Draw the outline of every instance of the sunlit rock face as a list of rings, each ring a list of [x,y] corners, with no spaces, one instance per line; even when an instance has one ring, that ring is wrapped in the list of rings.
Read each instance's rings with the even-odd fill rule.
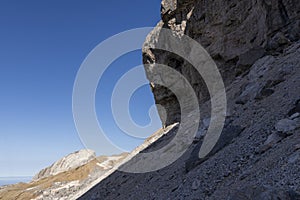
[[[35,180],[51,176],[79,167],[86,164],[90,161],[96,158],[96,155],[94,151],[86,149],[84,149],[70,154],[64,157],[53,164],[49,167],[46,168],[42,170],[36,175],[34,176],[33,180]]]
[[[163,0],[161,4],[161,17],[162,19],[146,39],[143,50],[143,58],[145,65],[146,74],[150,82],[152,82],[151,87],[157,104],[162,105],[157,109],[165,126],[180,121],[180,106],[174,94],[166,88],[153,83],[154,79],[151,70],[157,63],[167,65],[175,69],[184,75],[189,81],[199,99],[200,104],[209,99],[209,95],[206,86],[201,77],[187,61],[180,57],[172,53],[156,49],[157,44],[161,42],[168,43],[166,39],[161,37],[160,33],[162,28],[170,29],[174,32],[174,36],[179,38],[185,34],[197,41],[206,49],[217,64],[227,87],[237,76],[245,74],[256,60],[267,54],[276,54],[282,51],[285,47],[298,40],[300,36],[300,21],[299,17],[300,3],[296,0],[246,0],[220,1],[188,0]]]

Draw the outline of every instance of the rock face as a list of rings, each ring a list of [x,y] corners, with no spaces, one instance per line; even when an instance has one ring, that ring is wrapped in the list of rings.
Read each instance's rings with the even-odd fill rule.
[[[55,175],[84,165],[96,158],[96,155],[94,151],[86,149],[84,149],[70,154],[56,162],[49,167],[46,168],[42,170],[36,175],[34,176],[33,180],[37,180],[43,178]]]
[[[183,34],[185,34],[197,41],[206,49],[218,65],[226,85],[230,84],[238,75],[246,73],[255,62],[266,54],[277,54],[283,51],[285,47],[296,41],[300,38],[300,3],[296,0],[242,0],[225,1],[183,0],[163,0],[162,3],[161,13],[162,19],[147,39],[144,46],[143,53],[144,63],[149,65],[145,66],[147,75],[150,82],[153,82],[151,72],[151,67],[155,67],[155,64],[165,64],[181,72],[190,82],[197,94],[200,102],[206,101],[209,97],[206,87],[198,73],[182,58],[171,53],[155,49],[157,45],[162,39],[160,36],[161,28],[171,29],[178,38]],[[160,104],[164,109],[158,109],[162,119],[165,117],[164,108],[167,112],[166,126],[180,120],[180,109],[176,98],[171,91],[161,86],[152,83],[151,86],[157,104]],[[263,91],[268,95],[272,90]]]

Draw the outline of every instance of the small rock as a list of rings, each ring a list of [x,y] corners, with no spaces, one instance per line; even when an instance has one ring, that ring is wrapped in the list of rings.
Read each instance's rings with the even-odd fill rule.
[[[256,149],[256,153],[257,153],[261,154],[265,152],[271,148],[277,143],[281,141],[282,137],[281,137],[276,133],[271,133],[273,134],[269,135],[267,139],[261,147],[257,150]]]
[[[202,128],[200,128],[197,132],[193,141],[193,143],[197,143],[198,142],[202,139],[203,139],[207,131]]]
[[[282,32],[278,32],[269,42],[268,45],[268,49],[270,50],[272,50],[270,49],[275,50],[280,47],[289,43],[291,42],[285,37],[285,36]]]
[[[209,127],[210,121],[212,119],[208,118],[205,118],[205,120],[204,118],[202,122],[204,126],[206,129]]]
[[[289,119],[283,119],[279,121],[278,121],[276,125],[275,124],[275,128],[277,131],[285,133],[296,129],[297,127],[297,122],[293,120]]]
[[[289,116],[291,116],[296,113],[300,113],[300,99],[298,99],[295,104],[294,108],[291,109],[288,113]]]
[[[294,151],[296,151],[300,149],[300,144],[296,144],[294,147]]]
[[[264,144],[267,145],[273,145],[277,143],[281,140],[281,137],[276,133],[272,133],[271,136],[270,134]]]
[[[231,171],[226,171],[223,176],[225,177],[229,177],[232,173]]]
[[[288,118],[291,120],[293,120],[300,117],[300,113],[296,112],[298,113],[295,113]]]
[[[271,95],[275,92],[273,89],[267,88],[263,88],[257,95],[255,98],[257,100],[261,100]]]
[[[249,100],[246,98],[241,97],[239,98],[235,101],[235,104],[245,105],[244,104]]]
[[[192,190],[197,190],[198,189],[200,185],[200,181],[196,179],[196,180],[193,181],[192,186]]]
[[[290,156],[288,160],[288,163],[292,164],[298,161],[300,157],[299,152],[296,152]]]

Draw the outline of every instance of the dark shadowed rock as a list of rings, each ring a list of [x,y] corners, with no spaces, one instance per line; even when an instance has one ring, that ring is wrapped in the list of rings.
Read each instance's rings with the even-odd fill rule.
[[[249,186],[239,190],[228,198],[228,200],[282,200],[299,200],[300,196],[299,194],[292,190],[287,190],[279,188],[266,187],[262,186]]]
[[[251,49],[245,53],[239,56],[239,59],[237,63],[236,71],[237,75],[243,73],[249,69],[249,67],[253,65],[256,61],[264,56],[266,52],[264,48],[260,47],[261,48],[255,48]]]

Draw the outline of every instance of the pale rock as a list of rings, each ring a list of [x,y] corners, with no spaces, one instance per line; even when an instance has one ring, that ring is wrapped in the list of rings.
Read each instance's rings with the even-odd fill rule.
[[[204,127],[206,130],[209,126],[211,119],[210,118],[206,118],[202,120],[202,122],[204,126]]]
[[[300,156],[300,154],[298,150],[297,152],[293,153],[290,157],[289,155],[288,162],[288,163],[292,164],[297,162],[299,160]]]
[[[278,121],[275,126],[275,129],[280,132],[286,133],[287,132],[292,131],[299,127],[299,125],[295,120],[287,119],[283,119],[279,121]]]
[[[288,118],[291,120],[293,120],[300,117],[300,113],[294,113],[293,115]]]
[[[72,153],[64,157],[53,164],[49,167],[46,168],[42,170],[36,175],[34,176],[33,180],[37,180],[43,178],[55,175],[69,170],[74,169],[83,165],[84,165],[93,159],[97,157],[94,151],[88,149],[84,149],[73,153]]]

